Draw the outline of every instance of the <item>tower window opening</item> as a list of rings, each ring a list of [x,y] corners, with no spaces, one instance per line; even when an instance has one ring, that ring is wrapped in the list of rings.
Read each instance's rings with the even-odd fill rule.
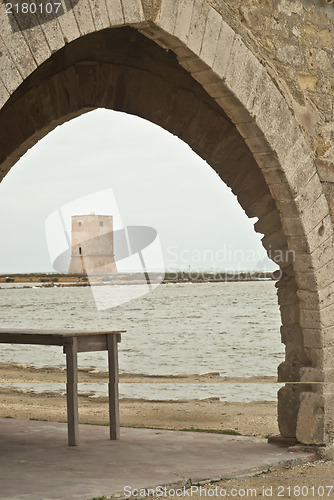
[[[79,228],[80,227],[82,226],[82,222],[80,220],[78,223]]]
[[[103,221],[100,221],[99,224],[100,227],[104,226],[103,225]]]
[[[82,249],[83,248],[79,247],[79,255],[83,254],[82,253]]]

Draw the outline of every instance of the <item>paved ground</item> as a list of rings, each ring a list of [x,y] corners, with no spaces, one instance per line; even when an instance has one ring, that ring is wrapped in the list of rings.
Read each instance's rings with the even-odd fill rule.
[[[109,441],[107,427],[80,425],[80,447],[67,447],[67,425],[57,423],[8,419],[0,419],[0,495],[2,500],[31,500],[76,499],[85,500],[118,492],[124,494],[124,487],[141,488],[178,482],[190,479],[194,482],[204,479],[211,479],[223,476],[234,476],[255,469],[263,470],[270,466],[313,459],[311,454],[290,451],[272,444],[267,444],[265,439],[176,431],[122,428],[120,441]]]

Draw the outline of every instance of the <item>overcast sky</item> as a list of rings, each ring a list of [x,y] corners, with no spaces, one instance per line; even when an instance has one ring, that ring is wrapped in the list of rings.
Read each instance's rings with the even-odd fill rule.
[[[276,268],[267,258],[260,241],[262,236],[253,230],[254,219],[248,219],[234,196],[209,165],[200,158],[182,141],[159,127],[137,117],[117,112],[98,109],[57,127],[23,156],[0,184],[0,273],[53,272],[53,256],[50,234],[46,232],[46,222],[52,212],[67,213],[65,207],[78,211],[78,199],[83,213],[116,211],[123,226],[133,225],[148,226],[158,230],[165,270],[221,271],[232,270],[272,270]],[[106,201],[104,211],[101,207],[102,200]],[[61,240],[54,231],[55,240]]]

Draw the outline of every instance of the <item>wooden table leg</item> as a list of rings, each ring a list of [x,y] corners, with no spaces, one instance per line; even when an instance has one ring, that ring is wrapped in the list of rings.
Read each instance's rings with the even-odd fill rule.
[[[77,338],[73,338],[73,344],[65,346],[67,374],[67,386],[66,390],[67,398],[67,410],[68,432],[68,442],[69,446],[75,446],[79,444],[79,432],[78,409],[78,376],[77,353]]]
[[[120,437],[119,405],[119,399],[118,384],[119,380],[118,365],[118,358],[117,335],[113,334],[114,335],[107,335],[108,354],[109,376],[109,408],[110,430],[110,440],[118,440]]]

